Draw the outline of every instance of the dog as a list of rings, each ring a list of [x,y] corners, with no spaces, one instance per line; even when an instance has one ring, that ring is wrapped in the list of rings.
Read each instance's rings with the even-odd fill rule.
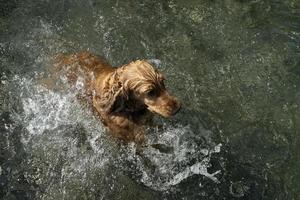
[[[77,54],[57,56],[55,63],[56,68],[65,69],[67,78],[72,85],[80,78],[84,80],[85,99],[90,103],[95,111],[99,116],[104,125],[108,127],[110,134],[124,143],[134,142],[140,144],[144,143],[145,139],[145,126],[151,124],[153,114],[158,114],[166,118],[168,118],[176,114],[181,109],[181,102],[176,98],[170,95],[165,86],[164,81],[164,76],[145,60],[136,60],[120,67],[113,67],[103,59],[89,52],[82,52]]]

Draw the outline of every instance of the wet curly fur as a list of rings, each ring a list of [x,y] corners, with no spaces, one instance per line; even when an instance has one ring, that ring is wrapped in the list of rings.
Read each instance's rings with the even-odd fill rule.
[[[156,113],[164,117],[169,117],[175,114],[181,108],[181,103],[174,97],[169,94],[164,85],[164,76],[145,60],[138,60],[117,68],[113,67],[102,59],[88,52],[84,52],[76,54],[68,55],[58,57],[54,66],[67,69],[67,75],[69,82],[74,84],[81,75],[85,81],[84,83],[87,98],[92,104],[94,109],[99,115],[103,123],[109,128],[111,135],[126,143],[131,142],[144,143],[144,126],[150,123],[152,114]]]

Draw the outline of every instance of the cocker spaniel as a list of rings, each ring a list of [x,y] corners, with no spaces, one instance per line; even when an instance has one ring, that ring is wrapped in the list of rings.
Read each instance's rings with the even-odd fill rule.
[[[131,142],[135,142],[140,144],[144,142],[144,127],[151,122],[151,115],[155,113],[167,118],[176,114],[181,109],[181,104],[179,100],[169,94],[164,85],[164,76],[145,60],[138,60],[117,68],[113,67],[102,59],[88,52],[64,56],[59,56],[55,65],[61,68],[67,69],[67,75],[69,82],[74,84],[79,78],[83,78],[84,82],[86,96],[90,101],[94,109],[99,115],[102,121],[109,129],[111,134],[115,137],[126,143]]]

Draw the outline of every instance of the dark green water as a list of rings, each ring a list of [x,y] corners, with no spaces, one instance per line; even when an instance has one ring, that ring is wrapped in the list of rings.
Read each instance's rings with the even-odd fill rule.
[[[0,0],[0,192],[0,199],[6,200],[25,199],[106,199],[110,200],[143,199],[197,199],[296,200],[300,199],[300,34],[300,4],[298,0],[187,0],[160,1],[156,0],[135,1],[131,0],[115,1],[111,0]],[[143,157],[136,156],[134,145],[120,148],[107,137],[99,120],[83,105],[78,102],[73,91],[68,89],[51,91],[43,87],[38,80],[41,76],[46,77],[51,66],[48,62],[52,55],[88,50],[107,58],[112,65],[120,65],[139,58],[157,59],[160,63],[158,67],[166,75],[168,88],[183,101],[183,110],[171,120],[156,119],[158,126],[149,130],[149,142],[163,143],[173,148],[173,152],[163,153],[151,148],[146,148]],[[62,76],[61,85],[66,85]]]

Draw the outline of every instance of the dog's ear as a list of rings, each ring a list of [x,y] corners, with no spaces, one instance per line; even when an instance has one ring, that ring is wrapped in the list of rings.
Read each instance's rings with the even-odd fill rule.
[[[117,73],[113,74],[115,75],[112,75],[111,79],[106,82],[104,88],[100,93],[96,92],[97,93],[93,95],[93,103],[96,108],[101,111],[107,114],[109,114],[113,112],[117,112],[121,110],[125,107],[125,102],[127,98],[127,96],[122,83],[121,82]]]

